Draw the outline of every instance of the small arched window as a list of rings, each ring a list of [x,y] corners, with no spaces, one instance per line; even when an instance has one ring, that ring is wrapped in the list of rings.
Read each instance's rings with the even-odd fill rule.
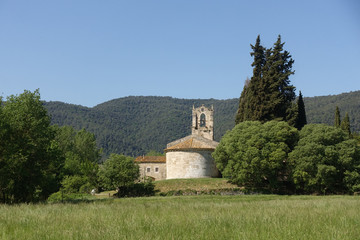
[[[206,117],[204,113],[200,115],[200,127],[205,127],[206,123]]]

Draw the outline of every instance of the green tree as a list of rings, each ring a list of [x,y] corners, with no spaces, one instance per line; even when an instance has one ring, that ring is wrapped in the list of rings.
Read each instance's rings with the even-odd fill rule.
[[[289,52],[283,50],[284,43],[281,42],[281,36],[279,35],[278,39],[274,44],[273,48],[269,49],[264,48],[260,43],[260,36],[257,37],[256,44],[251,46],[253,51],[250,53],[254,58],[254,62],[252,63],[253,71],[253,75],[250,81],[245,85],[239,100],[239,105],[235,122],[237,124],[243,121],[259,121],[264,122],[272,120],[281,120],[295,123],[293,114],[298,114],[293,110],[294,106],[293,102],[295,99],[295,87],[290,84],[289,76],[295,73],[292,70],[292,65],[294,62]]]
[[[297,114],[296,121],[294,126],[299,130],[301,130],[307,123],[305,108],[305,106],[302,95],[301,91],[300,90],[296,106],[297,108]]]
[[[349,137],[351,135],[350,122],[348,112],[346,112],[346,114],[342,121],[340,125],[341,129],[345,131],[347,134],[348,132]]]
[[[160,152],[158,152],[155,150],[151,150],[144,156],[165,156],[165,154]]]
[[[61,176],[66,177],[62,182],[63,187],[72,191],[79,192],[81,187],[85,191],[90,191],[91,188],[95,188],[98,184],[97,179],[98,166],[101,155],[101,150],[97,147],[95,135],[83,129],[79,131],[74,130],[71,126],[66,126],[62,127],[54,127],[57,133],[55,138],[65,160],[64,168]]]
[[[300,139],[297,146],[289,155],[289,162],[292,167],[292,178],[299,193],[342,193],[358,191],[360,186],[360,149],[355,140],[350,140],[348,135],[342,129],[322,124],[308,124],[300,132]]]
[[[292,103],[295,99],[295,86],[290,85],[290,81],[289,77],[295,73],[292,70],[292,65],[294,61],[291,57],[290,52],[284,51],[283,47],[285,43],[281,43],[281,36],[279,35],[277,40],[274,44],[273,48],[268,50],[269,51],[265,67],[264,76],[264,80],[267,84],[267,88],[268,100],[266,103],[270,110],[269,114],[266,118],[267,121],[275,119],[286,121],[290,118],[292,118],[288,116],[288,109],[292,107]]]
[[[10,171],[11,163],[9,157],[11,149],[10,146],[10,128],[8,124],[5,120],[5,117],[3,111],[3,106],[2,99],[0,96],[0,202],[8,202],[8,200],[7,200],[10,196],[11,195],[10,191],[12,179],[10,173],[12,172]]]
[[[294,128],[290,126],[285,122],[271,121],[264,124],[257,121],[247,121],[238,124],[230,131],[225,134],[213,154],[217,167],[224,177],[230,178],[232,182],[244,186],[249,189],[262,190],[273,192],[280,192],[286,181],[286,177],[288,170],[286,161],[289,154],[294,147],[298,139],[298,131]]]
[[[45,108],[40,100],[40,94],[37,89],[35,92],[26,91],[18,96],[13,95],[7,98],[6,102],[0,106],[1,110],[1,125],[5,126],[5,130],[1,130],[1,146],[5,146],[6,149],[0,150],[0,161],[1,171],[6,171],[1,178],[0,189],[3,202],[32,202],[45,199],[51,193],[56,191],[59,186],[59,180],[57,176],[58,171],[62,164],[62,160],[58,155],[58,149],[54,140],[55,134],[50,125],[50,119]]]
[[[334,122],[335,127],[340,127],[341,123],[340,111],[338,107],[339,106],[336,106],[335,115],[335,124]]]
[[[247,79],[239,101],[239,105],[236,117],[236,124],[237,124],[243,121],[252,120],[261,120],[263,102],[265,96],[264,92],[263,69],[266,62],[266,58],[265,53],[266,49],[261,45],[260,35],[258,35],[255,45],[250,45],[253,51],[249,54],[255,59],[251,66],[253,67],[253,75],[249,82]]]
[[[118,188],[134,184],[134,181],[139,178],[139,166],[135,163],[133,158],[122,155],[115,154],[111,154],[110,156],[100,168],[99,173],[99,178],[104,187],[109,190]]]

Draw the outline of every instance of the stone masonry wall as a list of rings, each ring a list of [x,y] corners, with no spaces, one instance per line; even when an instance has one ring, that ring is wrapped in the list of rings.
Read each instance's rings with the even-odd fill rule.
[[[143,177],[151,177],[155,179],[156,180],[162,180],[166,179],[166,163],[139,163],[140,178],[141,180],[145,178]]]
[[[189,151],[182,150],[184,151],[170,151],[166,153],[166,159],[167,163],[166,171],[167,179],[184,178],[196,178],[215,177],[219,177],[219,172],[216,167],[215,163],[211,155],[212,151],[208,150],[201,150],[197,151],[193,150]]]

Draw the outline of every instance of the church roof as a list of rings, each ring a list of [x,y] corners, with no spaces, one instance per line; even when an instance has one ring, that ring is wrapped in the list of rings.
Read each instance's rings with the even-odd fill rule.
[[[136,164],[137,163],[166,163],[166,157],[164,156],[140,156],[135,159]]]
[[[218,142],[210,140],[200,136],[193,134],[181,139],[175,141],[168,144],[166,149],[165,150],[165,151],[178,150],[187,150],[191,149],[204,150],[214,150],[218,144]]]

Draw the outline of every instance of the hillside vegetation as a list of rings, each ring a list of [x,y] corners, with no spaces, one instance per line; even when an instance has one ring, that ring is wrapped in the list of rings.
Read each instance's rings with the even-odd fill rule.
[[[234,126],[234,120],[238,99],[223,100],[207,99],[208,100],[194,99],[177,99],[169,97],[126,97],[117,99],[90,108],[58,102],[48,102],[44,104],[52,117],[52,123],[60,125],[70,125],[77,129],[83,128],[95,134],[99,147],[103,148],[105,154],[114,153],[119,153],[132,156],[136,156],[145,154],[151,150],[155,150],[161,152],[166,148],[166,144],[177,139],[184,137],[191,133],[191,117],[193,105],[198,106],[202,104],[209,106],[214,105],[215,113],[214,117],[215,133],[215,140],[219,141],[223,134]]]
[[[354,91],[356,92],[345,93],[337,95],[323,96],[307,98],[304,98],[308,123],[323,123],[331,125],[334,125],[334,120],[336,106],[338,106],[340,110],[341,114],[341,120],[345,115],[348,111],[350,118],[350,124],[352,131],[360,132],[360,91]]]
[[[162,152],[167,143],[185,136],[191,134],[191,117],[193,104],[196,108],[202,104],[209,106],[214,105],[215,112],[214,117],[215,140],[219,141],[226,131],[233,128],[239,100],[237,98],[225,100],[207,99],[179,99],[168,97],[158,97],[130,96],[109,101],[98,105],[92,108],[58,102],[46,102],[45,105],[51,115],[53,124],[73,126],[76,129],[84,128],[89,131],[94,133],[99,147],[103,148],[105,154],[114,153],[136,156],[145,154],[151,150]],[[345,112],[349,112],[351,125],[353,131],[360,131],[360,91],[357,91],[338,95],[304,98],[308,123],[324,123],[334,125],[334,114],[336,106],[339,106],[342,116],[345,116]]]

